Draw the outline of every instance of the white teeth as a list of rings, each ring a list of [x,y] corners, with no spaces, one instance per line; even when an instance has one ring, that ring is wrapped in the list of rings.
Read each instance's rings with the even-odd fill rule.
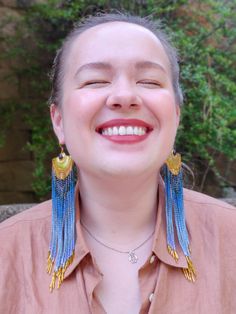
[[[145,134],[145,130],[141,127],[139,127],[138,130],[138,135],[144,135]]]
[[[103,129],[102,130],[102,134],[105,135],[111,136],[114,135],[121,135],[119,136],[128,135],[136,135],[141,136],[145,134],[146,134],[147,130],[148,129],[144,127],[140,127],[136,126],[135,127],[131,126],[118,126],[120,127],[113,126],[115,127],[111,127]]]
[[[126,129],[126,134],[129,135],[133,135],[133,128],[130,126],[129,125]]]
[[[108,135],[108,129],[103,129],[102,132],[103,135]]]
[[[112,128],[108,128],[108,135],[112,136],[111,135],[113,134],[113,132]]]
[[[112,130],[113,134],[111,135],[118,135],[119,131],[118,132],[118,127],[113,127]]]
[[[138,131],[138,127],[134,127],[133,131],[134,135],[139,135]]]
[[[126,135],[126,128],[124,126],[120,126],[119,129],[119,135]]]

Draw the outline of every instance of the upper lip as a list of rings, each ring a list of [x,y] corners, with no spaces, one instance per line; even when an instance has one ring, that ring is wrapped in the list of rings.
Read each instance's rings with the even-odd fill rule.
[[[116,127],[123,126],[131,126],[144,127],[149,131],[150,131],[154,128],[150,124],[142,120],[138,119],[111,119],[113,120],[106,121],[106,122],[101,124],[96,127],[96,131],[100,132],[101,130],[106,128],[111,127],[118,126]]]

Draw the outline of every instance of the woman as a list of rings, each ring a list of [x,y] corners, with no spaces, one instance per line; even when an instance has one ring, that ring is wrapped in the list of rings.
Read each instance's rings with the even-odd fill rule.
[[[53,160],[52,185],[52,200],[41,204],[3,223],[0,229],[1,251],[1,274],[0,305],[1,313],[144,313],[163,313],[168,314],[187,313],[236,313],[235,293],[236,281],[233,270],[236,264],[236,215],[232,206],[196,192],[185,190],[183,203],[180,155],[173,153],[175,137],[179,122],[182,97],[179,81],[179,71],[176,53],[158,24],[141,18],[124,15],[107,14],[86,19],[83,24],[78,26],[65,40],[55,59],[52,77],[51,117],[55,133],[61,148],[61,154]],[[73,161],[78,171],[78,182],[74,189]],[[47,274],[43,267],[48,253]],[[68,149],[69,157],[64,152],[64,147]],[[161,171],[165,184],[160,176]]]

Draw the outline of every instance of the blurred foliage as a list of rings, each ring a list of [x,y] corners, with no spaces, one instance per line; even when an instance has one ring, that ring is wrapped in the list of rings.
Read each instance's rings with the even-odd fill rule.
[[[13,69],[20,83],[21,98],[6,104],[1,105],[1,116],[9,123],[12,113],[22,111],[26,122],[32,131],[32,137],[28,147],[34,154],[36,162],[34,190],[39,197],[43,197],[50,189],[49,180],[49,170],[45,165],[50,163],[50,157],[58,153],[57,142],[53,134],[49,117],[49,112],[46,101],[50,93],[50,85],[48,75],[55,53],[61,42],[76,21],[85,16],[100,11],[105,12],[112,9],[119,10],[127,10],[134,14],[162,19],[165,29],[171,34],[172,40],[179,50],[181,71],[181,82],[185,97],[184,105],[182,109],[182,121],[178,133],[176,147],[183,154],[185,162],[194,168],[202,169],[205,173],[211,169],[218,174],[214,161],[215,157],[222,153],[230,159],[236,159],[236,108],[235,104],[236,88],[236,73],[235,69],[236,61],[236,1],[211,1],[161,0],[111,1],[105,0],[87,1],[67,0],[61,1],[51,0],[44,3],[34,5],[26,9],[25,19],[18,24],[16,35],[4,38],[10,48],[4,57],[20,60]],[[204,178],[199,185],[204,186]]]

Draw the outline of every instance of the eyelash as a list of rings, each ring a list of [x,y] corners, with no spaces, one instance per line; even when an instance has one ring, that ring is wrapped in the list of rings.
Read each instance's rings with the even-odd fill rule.
[[[159,82],[155,81],[138,81],[137,84],[147,85],[155,87],[161,87],[161,84]],[[92,86],[98,84],[98,85],[102,85],[109,84],[109,82],[107,81],[87,81],[89,82],[85,82],[83,86]]]
[[[159,86],[160,88],[161,84],[159,82],[153,81],[141,81],[137,83],[147,85],[152,85]]]
[[[97,84],[107,84],[110,82],[104,81],[90,81],[88,82],[87,82],[83,85],[86,86]]]

